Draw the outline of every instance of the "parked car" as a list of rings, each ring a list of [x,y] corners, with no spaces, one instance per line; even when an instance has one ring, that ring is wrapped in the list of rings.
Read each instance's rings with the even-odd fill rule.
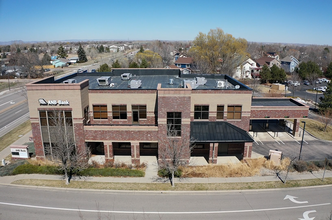
[[[87,73],[89,71],[87,70],[83,70],[83,73]]]
[[[323,87],[316,87],[313,89],[321,92],[325,92],[327,90]]]
[[[310,86],[310,82],[307,80],[305,80],[304,79],[303,84],[308,86],[309,84]]]
[[[300,86],[300,83],[297,81],[296,80],[293,84],[293,86],[296,86],[294,87]]]
[[[83,70],[82,69],[78,69],[77,72],[78,73],[83,73]]]
[[[96,71],[97,70],[93,69],[92,68],[91,73],[95,73]]]

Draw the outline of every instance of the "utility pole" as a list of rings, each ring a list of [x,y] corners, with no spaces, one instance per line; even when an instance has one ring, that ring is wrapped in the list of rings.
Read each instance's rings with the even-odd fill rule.
[[[302,135],[302,139],[301,144],[299,156],[299,160],[301,160],[301,155],[303,143],[304,138],[305,128],[306,122],[304,121],[301,122],[304,123],[303,131]]]

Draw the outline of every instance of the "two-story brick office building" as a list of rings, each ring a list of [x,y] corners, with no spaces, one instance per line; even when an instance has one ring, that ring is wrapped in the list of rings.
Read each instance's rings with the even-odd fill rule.
[[[233,155],[241,159],[251,157],[253,138],[248,134],[251,119],[277,119],[292,118],[296,119],[306,117],[308,113],[308,107],[289,99],[279,100],[282,105],[273,105],[270,99],[252,100],[252,89],[226,75],[182,75],[178,69],[115,69],[110,73],[76,73],[57,80],[51,77],[27,84],[30,116],[37,158],[44,158],[49,152],[56,137],[52,134],[52,125],[50,118],[55,111],[60,111],[66,121],[67,129],[74,134],[76,145],[80,148],[87,146],[91,149],[92,154],[104,155],[106,161],[112,161],[117,156],[130,155],[133,163],[140,163],[140,156],[147,155],[152,155],[160,158],[162,150],[166,148],[170,139],[176,139],[178,143],[189,146],[191,142],[195,142],[195,148],[183,158],[187,160],[192,156],[203,156],[210,162],[216,163],[218,156]],[[298,121],[294,127],[294,131],[298,130]]]

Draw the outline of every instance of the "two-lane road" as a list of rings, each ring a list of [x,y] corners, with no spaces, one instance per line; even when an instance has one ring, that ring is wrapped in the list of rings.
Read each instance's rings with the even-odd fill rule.
[[[47,188],[6,186],[0,186],[0,215],[1,219],[23,219],[27,220],[44,219],[80,219],[79,215],[81,214],[83,219],[160,219],[164,220],[171,219],[210,219],[244,219],[248,220],[267,219],[271,220],[290,219],[318,219],[327,220],[332,208],[331,204],[332,200],[332,186],[287,189],[219,192],[128,192],[81,190],[51,189]],[[102,218],[97,218],[99,214]]]
[[[5,94],[1,95],[0,96],[0,137],[1,137],[25,121],[29,119],[29,115],[28,104],[26,96],[25,91],[21,90],[17,90],[15,91],[11,91]]]

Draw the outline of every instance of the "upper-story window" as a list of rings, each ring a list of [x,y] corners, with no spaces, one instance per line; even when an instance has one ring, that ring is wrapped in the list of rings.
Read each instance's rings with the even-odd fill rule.
[[[139,119],[146,119],[147,117],[146,105],[132,105],[132,115],[133,121],[134,123],[138,123]]]
[[[167,112],[167,136],[171,137],[180,136],[181,136],[181,120],[182,122],[181,116],[181,112]]]
[[[113,119],[127,119],[127,106],[125,105],[113,105],[112,108]]]
[[[105,119],[109,118],[107,116],[107,105],[93,105],[93,115],[94,119]]]
[[[209,119],[209,106],[207,105],[195,105],[194,108],[194,119]]]
[[[229,105],[227,109],[227,119],[241,119],[242,110],[242,106]]]
[[[223,119],[224,117],[224,106],[222,105],[218,105],[217,108],[217,119]]]

